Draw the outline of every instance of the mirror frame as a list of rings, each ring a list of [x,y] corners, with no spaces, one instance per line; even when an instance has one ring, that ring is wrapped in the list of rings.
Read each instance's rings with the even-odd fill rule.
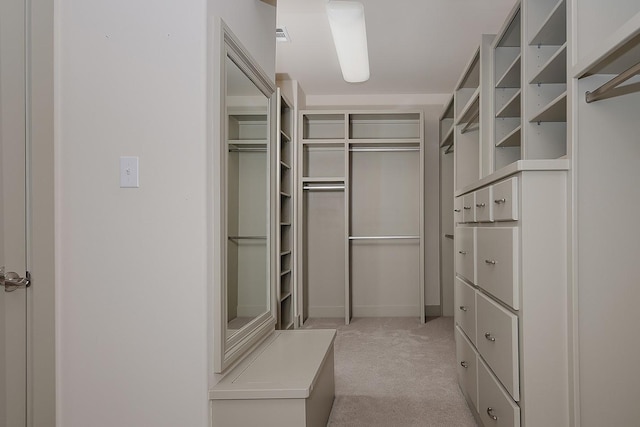
[[[275,303],[273,274],[274,270],[274,232],[273,221],[274,209],[273,160],[276,153],[272,146],[274,141],[275,127],[274,115],[275,85],[242,45],[226,24],[220,19],[220,46],[218,58],[219,79],[217,83],[214,76],[213,84],[219,84],[220,117],[219,115],[219,152],[214,154],[213,171],[213,180],[219,179],[220,187],[214,190],[214,200],[221,201],[217,206],[213,205],[214,217],[213,243],[214,261],[213,335],[214,373],[221,373],[238,361],[248,352],[275,330],[277,308]],[[268,218],[267,229],[267,245],[268,249],[267,272],[265,284],[268,288],[268,306],[266,312],[256,317],[232,336],[227,337],[227,242],[228,238],[227,221],[227,145],[226,136],[227,132],[226,103],[226,62],[228,56],[265,96],[268,107],[268,134],[267,151],[268,163],[267,170],[268,180],[264,190],[268,192],[267,203]],[[216,141],[212,150],[216,151]],[[214,170],[219,165],[218,173]]]

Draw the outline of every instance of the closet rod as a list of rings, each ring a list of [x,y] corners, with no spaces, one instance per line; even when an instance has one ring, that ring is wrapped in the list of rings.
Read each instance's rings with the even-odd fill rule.
[[[267,237],[265,236],[229,236],[228,239],[231,240],[266,240]]]
[[[478,110],[469,120],[465,126],[461,129],[461,133],[464,134],[469,131],[469,127],[470,128],[472,124],[476,123],[475,120],[479,118],[480,112],[480,110]]]
[[[344,190],[345,186],[343,185],[341,186],[305,186],[304,185],[303,190]]]
[[[636,87],[629,91],[624,91],[624,88],[618,88],[621,92],[610,96],[606,96],[606,93],[616,88],[621,84],[640,73],[640,62],[618,75],[592,92],[586,91],[586,102],[589,103],[615,96],[639,91],[640,89]]]
[[[396,236],[349,236],[349,240],[407,240],[412,239],[410,240],[420,239],[420,236],[406,236],[398,235]]]
[[[448,154],[452,153],[453,151],[453,144],[450,144],[447,148],[444,153],[445,155]]]
[[[397,147],[393,148],[350,148],[349,151],[356,152],[401,152],[420,151],[420,148],[416,147],[417,148],[407,147]]]

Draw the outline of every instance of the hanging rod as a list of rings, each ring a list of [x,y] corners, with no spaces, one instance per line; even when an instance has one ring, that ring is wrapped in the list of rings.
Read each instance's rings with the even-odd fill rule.
[[[618,86],[636,75],[640,72],[640,62],[639,62],[601,86],[592,92],[586,91],[586,102],[589,103],[616,96],[639,91],[640,89],[634,85],[634,89],[625,91],[624,88],[619,88]],[[606,93],[615,89],[616,89],[620,92],[606,97]]]
[[[397,236],[349,236],[349,240],[411,240],[420,239],[420,236],[403,236],[399,235]]]
[[[265,236],[229,236],[228,239],[231,240],[265,240],[268,238]]]
[[[461,129],[461,133],[464,134],[469,131],[469,129],[476,119],[478,119],[480,114],[480,110],[478,110],[469,120],[465,126]]]
[[[335,185],[337,186],[303,186],[303,190],[344,190],[346,186],[342,185],[339,185],[341,186]]]
[[[356,152],[394,152],[398,151],[399,152],[403,152],[420,151],[420,148],[416,147],[415,148],[411,147],[378,148],[360,147],[362,148],[350,148],[349,151]]]

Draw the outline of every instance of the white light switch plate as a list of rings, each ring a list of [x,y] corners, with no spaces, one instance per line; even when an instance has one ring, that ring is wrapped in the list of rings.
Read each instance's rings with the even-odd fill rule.
[[[132,157],[124,156],[120,158],[120,188],[139,188],[139,157]]]

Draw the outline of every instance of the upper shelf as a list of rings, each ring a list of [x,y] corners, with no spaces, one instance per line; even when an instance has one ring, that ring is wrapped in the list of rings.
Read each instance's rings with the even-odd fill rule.
[[[530,81],[531,84],[564,83],[566,83],[566,61],[567,45],[565,42],[551,57],[546,63],[541,66],[538,72]]]
[[[567,93],[565,91],[542,108],[529,122],[567,122],[567,112],[566,103]]]
[[[511,64],[504,73],[498,80],[497,78],[496,87],[499,88],[517,88],[521,87],[521,54],[518,54]]]
[[[479,108],[479,104],[480,88],[477,88],[474,92],[469,100],[465,105],[460,112],[460,114],[456,123],[457,125],[461,124],[466,123],[475,115]]]
[[[537,33],[533,37],[529,43],[531,45],[542,45],[559,46],[564,44],[567,40],[566,31],[566,0],[560,0],[543,22]]]

